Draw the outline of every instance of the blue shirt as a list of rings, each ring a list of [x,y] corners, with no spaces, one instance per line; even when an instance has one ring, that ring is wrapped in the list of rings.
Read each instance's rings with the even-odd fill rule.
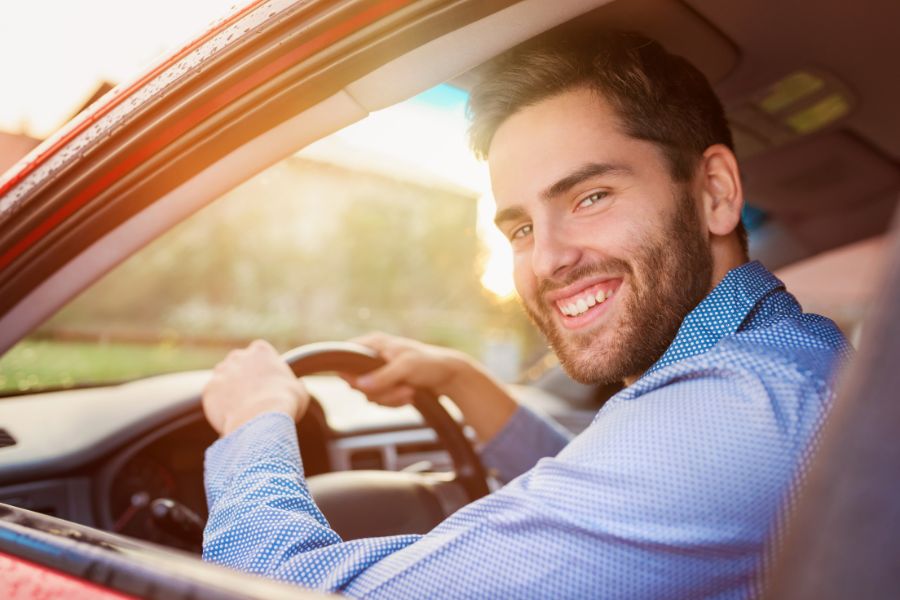
[[[803,313],[797,302],[763,266],[753,261],[731,271],[683,322],[671,346],[649,371],[606,403],[588,429],[570,441],[536,414],[521,408],[483,450],[482,459],[510,481],[505,487],[457,511],[425,536],[405,535],[343,542],[330,528],[308,493],[299,456],[294,425],[287,415],[270,413],[258,417],[208,448],[206,459],[206,483],[210,515],[204,538],[204,559],[314,588],[351,595],[396,598],[744,598],[757,596],[766,560],[791,493],[809,460],[813,442],[832,395],[831,373],[849,348],[840,332],[828,318]]]

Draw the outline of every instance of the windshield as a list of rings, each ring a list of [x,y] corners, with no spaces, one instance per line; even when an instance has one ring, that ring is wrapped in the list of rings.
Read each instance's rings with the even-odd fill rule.
[[[491,226],[493,207],[485,165],[474,160],[466,144],[465,91],[443,84],[401,104],[379,112],[308,147],[257,175],[140,251],[78,297],[0,359],[0,390],[24,391],[122,381],[160,373],[211,367],[233,348],[261,336],[282,350],[313,341],[346,339],[377,329],[463,350],[486,363],[500,377],[509,381],[545,350],[513,300],[507,241]]]

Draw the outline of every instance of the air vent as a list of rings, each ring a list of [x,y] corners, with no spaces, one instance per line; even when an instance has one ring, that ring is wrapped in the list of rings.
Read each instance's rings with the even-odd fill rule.
[[[4,429],[0,429],[0,448],[15,445],[16,441],[10,433]]]

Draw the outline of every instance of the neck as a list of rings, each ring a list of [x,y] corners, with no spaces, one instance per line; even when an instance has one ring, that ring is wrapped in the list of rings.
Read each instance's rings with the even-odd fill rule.
[[[729,271],[746,263],[749,259],[734,235],[727,236],[714,236],[710,241],[710,249],[713,262],[713,266],[709,290],[710,292],[719,284]]]
[[[718,285],[731,270],[740,266],[749,260],[738,242],[731,235],[726,238],[716,237],[711,240],[710,248],[713,261],[712,273],[707,295]],[[623,382],[626,387],[631,385],[644,374],[640,373],[635,375],[623,378]]]

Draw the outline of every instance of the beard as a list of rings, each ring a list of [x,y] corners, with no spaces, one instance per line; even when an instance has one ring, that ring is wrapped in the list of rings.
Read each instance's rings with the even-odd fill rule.
[[[608,384],[638,377],[653,365],[671,344],[684,318],[709,292],[713,266],[710,246],[702,231],[694,200],[688,191],[682,191],[673,214],[663,228],[629,261],[613,257],[574,269],[563,280],[542,280],[534,300],[521,302],[527,314],[548,340],[566,373],[577,382],[588,384]],[[618,308],[618,322],[611,321],[602,325],[602,330],[582,333],[565,330],[557,321],[557,308],[545,300],[546,294],[588,276],[612,273],[619,275],[630,283],[627,295],[615,296],[622,305]]]

